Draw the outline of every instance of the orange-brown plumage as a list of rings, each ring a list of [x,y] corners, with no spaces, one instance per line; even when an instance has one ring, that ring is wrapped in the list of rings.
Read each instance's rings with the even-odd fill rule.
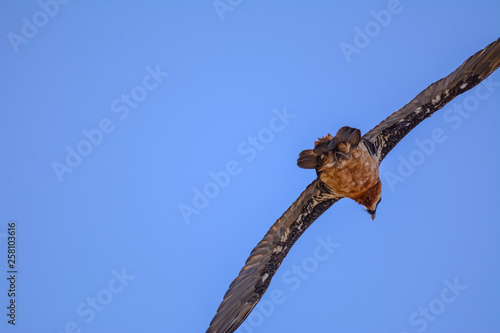
[[[319,138],[314,142],[315,148],[318,144],[328,142],[332,139],[334,138],[328,133],[326,136]]]
[[[330,134],[315,141],[315,148],[311,150],[306,150],[300,153],[298,161],[299,166],[305,168],[315,168],[318,174],[318,178],[330,188],[337,196],[350,198],[363,205],[374,219],[377,205],[381,198],[382,189],[378,169],[379,164],[376,156],[372,155],[361,139],[361,134],[359,130],[349,127],[342,127],[333,138]]]

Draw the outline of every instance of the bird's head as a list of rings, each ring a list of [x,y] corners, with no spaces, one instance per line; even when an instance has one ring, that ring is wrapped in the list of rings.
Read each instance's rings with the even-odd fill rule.
[[[355,201],[364,206],[371,217],[372,222],[375,219],[377,206],[381,202],[382,194],[382,188],[380,179],[360,197]]]

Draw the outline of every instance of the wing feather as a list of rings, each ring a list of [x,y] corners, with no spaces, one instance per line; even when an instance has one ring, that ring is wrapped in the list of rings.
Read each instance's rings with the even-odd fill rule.
[[[283,260],[295,242],[303,233],[317,218],[340,198],[332,193],[330,189],[316,178],[304,191],[283,215],[277,220],[264,237],[253,250],[239,274],[230,285],[206,333],[227,333],[234,332],[241,324],[260,300],[270,284],[272,278],[280,266]]]
[[[446,77],[432,84],[419,94],[411,101],[399,110],[395,112],[363,136],[363,139],[370,141],[376,146],[376,150],[380,163],[384,158],[397,144],[407,134],[422,121],[427,118],[440,109],[446,104],[459,95],[475,86],[487,77],[500,66],[500,38],[487,46],[482,50],[470,57],[458,68]]]

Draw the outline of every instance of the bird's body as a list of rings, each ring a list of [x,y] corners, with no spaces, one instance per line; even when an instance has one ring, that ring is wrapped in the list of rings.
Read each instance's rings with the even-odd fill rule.
[[[316,141],[313,149],[307,149],[301,152],[297,161],[298,167],[316,170],[317,177],[273,225],[253,250],[239,274],[230,285],[206,333],[232,333],[239,327],[259,301],[269,286],[272,278],[293,245],[309,226],[324,212],[339,200],[346,197],[364,205],[373,219],[382,194],[382,187],[379,175],[379,165],[389,152],[414,128],[421,122],[440,109],[454,98],[477,85],[500,66],[500,38],[469,58],[451,74],[427,87],[410,102],[384,120],[363,136],[358,129],[343,126],[334,137],[328,134]]]
[[[361,138],[360,130],[346,126],[341,128],[333,138],[330,134],[316,140],[314,149],[305,150],[300,153],[297,163],[299,167],[306,168],[315,168],[318,175],[318,179],[330,188],[332,192],[341,197],[349,198],[365,206],[368,212],[372,212],[372,219],[374,218],[376,207],[381,197],[381,182],[379,176],[379,162],[372,145]]]
[[[355,148],[349,151],[350,157],[346,158],[342,158],[338,161],[329,161],[319,168],[320,176],[320,180],[333,189],[338,194],[344,197],[350,198],[356,201],[363,197],[368,190],[380,183],[379,174],[379,167],[377,159],[371,155],[365,145],[362,143]],[[329,160],[334,159],[329,156]]]

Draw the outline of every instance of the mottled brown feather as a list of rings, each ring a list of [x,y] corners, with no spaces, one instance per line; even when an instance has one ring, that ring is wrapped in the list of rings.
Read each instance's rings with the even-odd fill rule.
[[[500,39],[498,39],[467,59],[463,64],[450,74],[444,78],[437,81],[425,89],[406,105],[391,115],[363,136],[363,138],[371,142],[375,145],[379,164],[385,157],[401,140],[405,136],[422,121],[427,118],[440,109],[454,98],[477,85],[486,78],[500,66]]]
[[[295,242],[302,234],[317,218],[340,198],[331,192],[326,185],[316,178],[290,207],[274,224],[263,238],[252,251],[244,266],[236,279],[232,282],[206,333],[227,333],[234,332],[246,318],[264,294],[277,270]]]

